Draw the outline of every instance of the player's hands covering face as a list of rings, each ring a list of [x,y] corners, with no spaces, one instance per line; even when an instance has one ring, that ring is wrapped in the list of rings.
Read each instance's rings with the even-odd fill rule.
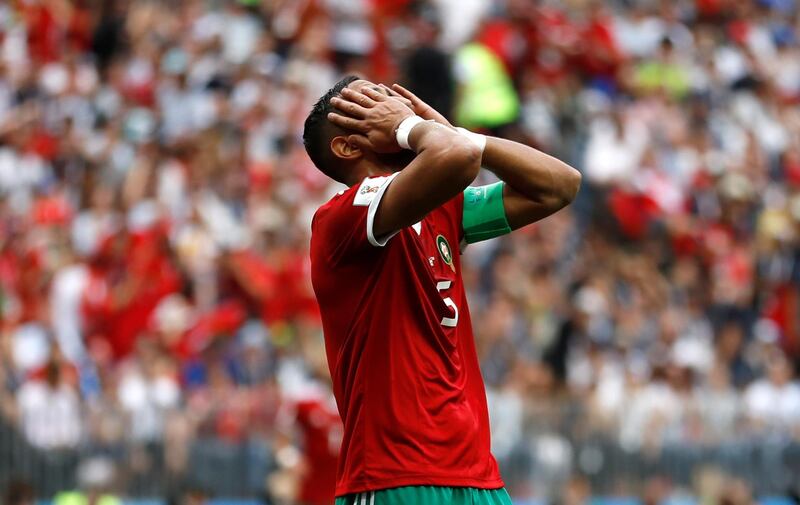
[[[413,93],[399,84],[393,84],[390,93],[394,96],[407,101],[409,105],[416,114],[426,120],[433,120],[438,123],[448,127],[452,127],[449,121],[440,113]]]
[[[354,133],[348,137],[347,141],[361,148],[381,153],[397,152],[401,150],[396,140],[396,129],[403,120],[415,113],[401,99],[388,96],[368,87],[364,87],[359,91],[348,88],[343,89],[340,97],[331,98],[331,103],[339,112],[328,114],[328,119],[335,124]]]

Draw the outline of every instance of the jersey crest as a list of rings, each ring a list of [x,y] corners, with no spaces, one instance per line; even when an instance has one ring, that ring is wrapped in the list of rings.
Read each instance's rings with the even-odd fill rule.
[[[448,242],[444,236],[440,234],[436,238],[436,245],[440,255],[445,264],[447,264],[451,269],[451,270],[455,271],[453,260],[452,251]]]

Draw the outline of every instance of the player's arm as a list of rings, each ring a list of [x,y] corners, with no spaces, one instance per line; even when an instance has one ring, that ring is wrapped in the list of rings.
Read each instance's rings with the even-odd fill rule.
[[[476,177],[480,168],[481,153],[479,148],[467,138],[451,128],[432,121],[403,123],[406,119],[414,117],[414,112],[402,101],[383,94],[371,88],[363,88],[361,92],[346,88],[342,92],[342,98],[333,98],[331,103],[344,114],[331,113],[328,119],[343,128],[357,132],[346,139],[361,149],[377,152],[396,152],[400,150],[398,139],[402,137],[417,155],[409,165],[396,175],[383,194],[372,224],[372,231],[376,237],[385,236],[418,222],[427,214],[462,192]],[[412,126],[406,130],[401,123]],[[399,127],[405,134],[397,135]]]
[[[581,176],[579,172],[562,161],[526,145],[504,139],[487,136],[482,159],[483,166],[494,173],[504,182],[502,198],[509,227],[514,230],[549,216],[572,202],[580,186]]]
[[[573,200],[580,186],[581,176],[579,172],[565,163],[536,149],[513,141],[486,136],[482,157],[483,166],[496,174],[504,182],[479,188],[469,188],[465,193],[464,224],[468,242],[483,240],[517,229],[546,217],[564,207]],[[391,90],[409,101],[411,107],[418,115],[452,127],[444,117],[415,95],[396,83]]]

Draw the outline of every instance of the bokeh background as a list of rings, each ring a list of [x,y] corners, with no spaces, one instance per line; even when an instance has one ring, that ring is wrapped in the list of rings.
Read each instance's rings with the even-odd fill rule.
[[[0,484],[7,505],[54,500],[56,505],[199,504],[212,500],[245,503],[326,503],[341,429],[328,385],[319,318],[308,276],[309,223],[315,208],[340,189],[315,170],[301,144],[302,123],[312,103],[342,75],[356,72],[376,81],[403,83],[462,126],[526,142],[569,162],[583,173],[583,187],[574,205],[521,232],[466,249],[464,270],[491,413],[494,451],[513,497],[521,504],[790,503],[800,484],[800,12],[797,0],[274,0],[270,1],[8,0],[0,3]]]

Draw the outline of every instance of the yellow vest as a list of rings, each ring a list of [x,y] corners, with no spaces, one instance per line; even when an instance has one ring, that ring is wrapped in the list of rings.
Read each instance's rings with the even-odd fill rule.
[[[77,491],[66,491],[56,494],[53,500],[53,505],[90,505],[88,496],[84,493]],[[116,496],[107,494],[103,494],[98,497],[93,505],[121,505],[122,501]]]
[[[455,56],[457,72],[462,74],[460,93],[456,107],[456,122],[466,128],[495,127],[505,125],[515,120],[519,111],[519,102],[517,94],[500,58],[485,46],[479,43],[469,43],[458,50]]]

